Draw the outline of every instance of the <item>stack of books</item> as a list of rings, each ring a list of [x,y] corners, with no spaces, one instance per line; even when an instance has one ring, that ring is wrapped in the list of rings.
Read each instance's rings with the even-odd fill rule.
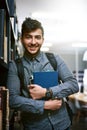
[[[0,86],[0,130],[9,130],[9,90],[2,86]]]

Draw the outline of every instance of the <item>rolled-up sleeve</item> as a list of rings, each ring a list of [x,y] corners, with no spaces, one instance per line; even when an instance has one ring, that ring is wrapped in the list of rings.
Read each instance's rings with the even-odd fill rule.
[[[21,110],[19,111],[24,111],[38,114],[42,114],[44,110],[44,101],[42,100],[33,100],[33,99],[21,96],[20,87],[20,81],[17,73],[17,69],[15,64],[14,61],[10,61],[12,62],[9,62],[9,68],[7,82],[7,87],[9,90],[9,97],[10,107],[14,109]]]

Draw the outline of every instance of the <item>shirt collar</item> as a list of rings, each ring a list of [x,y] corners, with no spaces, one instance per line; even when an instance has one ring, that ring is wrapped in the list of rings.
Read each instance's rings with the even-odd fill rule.
[[[37,60],[39,62],[40,62],[42,58],[43,52],[40,51],[36,57],[33,58],[29,57],[31,56],[27,54],[29,53],[24,52],[24,58],[28,60],[28,61]]]

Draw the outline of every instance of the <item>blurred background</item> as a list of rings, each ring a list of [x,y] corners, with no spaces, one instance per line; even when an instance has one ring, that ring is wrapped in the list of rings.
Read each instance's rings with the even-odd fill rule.
[[[83,61],[83,56],[87,48],[87,0],[25,0],[16,0],[16,11],[18,19],[18,23],[19,33],[21,30],[21,24],[25,18],[26,17],[31,17],[37,19],[42,22],[43,28],[44,26],[45,36],[45,42],[43,47],[42,50],[54,52],[59,54],[63,56],[66,62],[70,67],[72,71],[77,70],[84,70],[84,69],[86,66],[86,62]]]

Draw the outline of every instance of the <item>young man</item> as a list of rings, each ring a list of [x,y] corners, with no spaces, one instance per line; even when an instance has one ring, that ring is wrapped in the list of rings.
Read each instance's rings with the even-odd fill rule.
[[[21,91],[20,88],[20,80],[17,72],[17,68],[15,62],[13,61],[12,60],[9,64],[9,68],[7,84],[10,94],[10,107],[14,109],[22,111],[21,112],[21,117],[24,129],[25,130],[69,130],[70,124],[70,120],[66,109],[65,104],[63,99],[71,94],[78,92],[78,85],[76,80],[64,62],[58,55],[54,54],[55,57],[57,62],[57,66],[58,76],[61,79],[62,83],[55,86],[50,87],[49,90],[48,90],[37,84],[31,84],[30,80],[33,72],[39,72],[54,71],[53,67],[52,66],[47,58],[45,53],[41,52],[40,49],[44,41],[44,31],[42,26],[40,22],[36,20],[30,18],[26,18],[23,23],[22,25],[21,36],[21,43],[23,44],[24,50],[24,55],[21,59],[24,67],[24,86]],[[56,97],[53,100],[52,97]],[[22,90],[22,95],[21,93]]]

